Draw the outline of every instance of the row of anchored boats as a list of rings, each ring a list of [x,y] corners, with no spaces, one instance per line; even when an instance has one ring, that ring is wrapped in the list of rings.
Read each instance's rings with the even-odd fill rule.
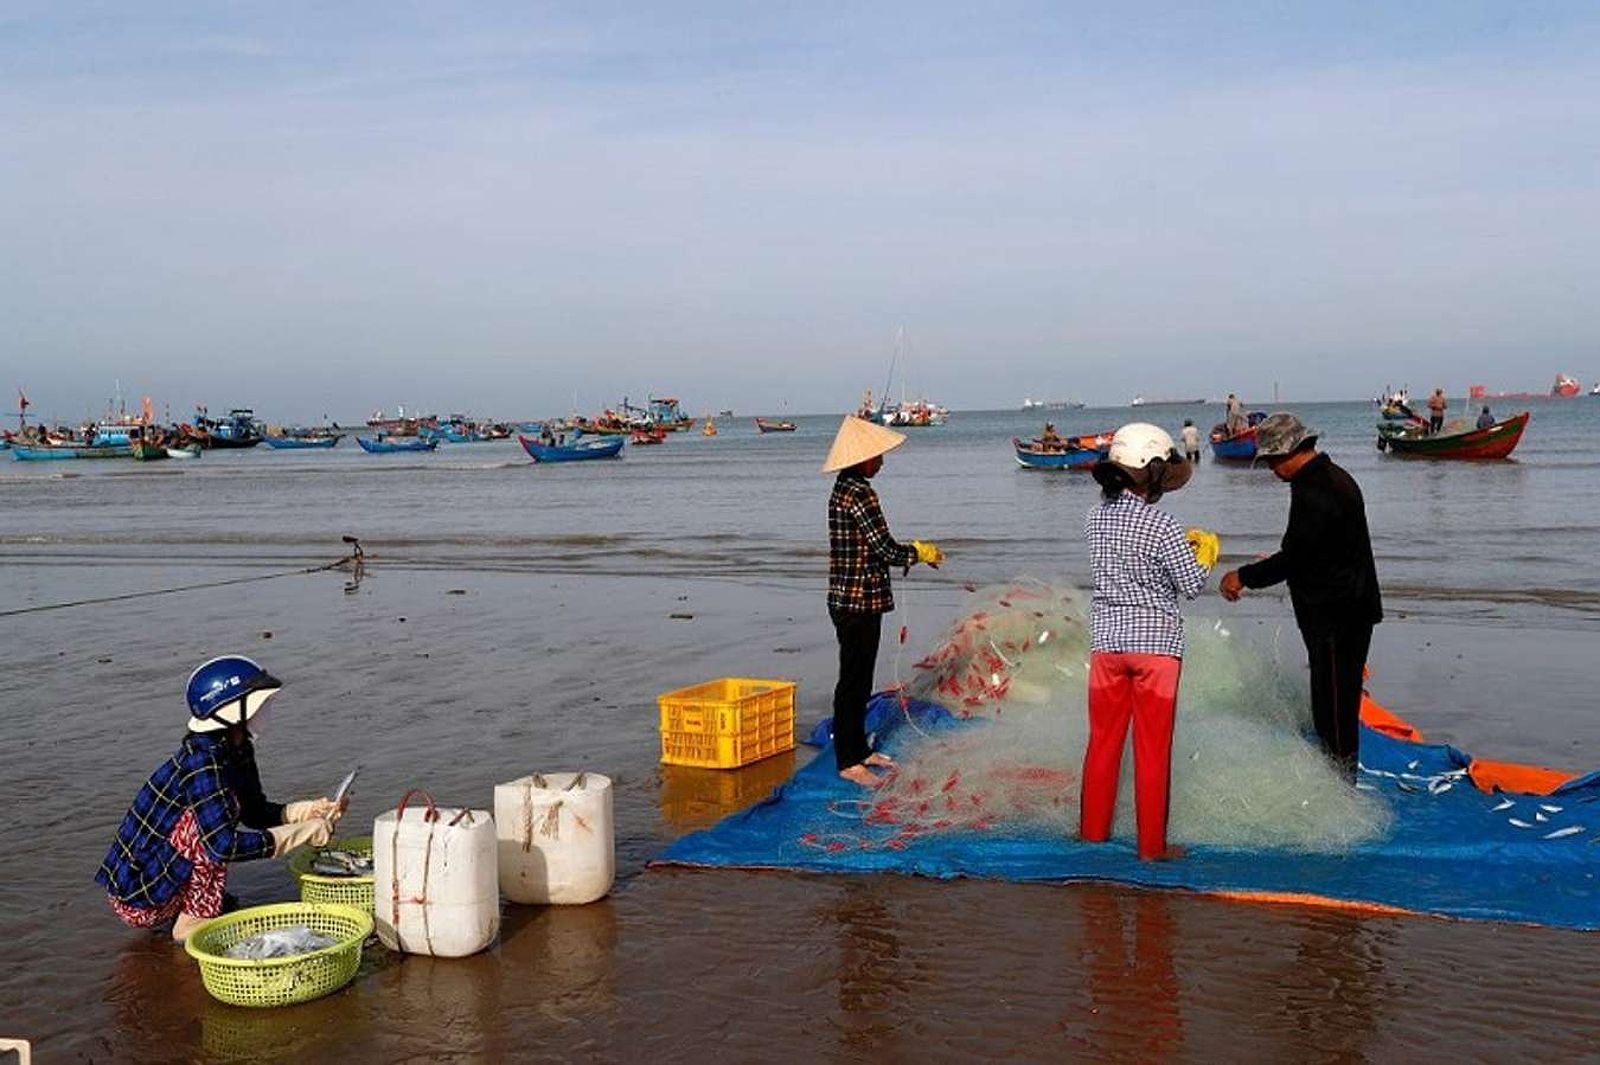
[[[1478,425],[1462,421],[1449,423],[1432,432],[1427,421],[1419,418],[1399,422],[1386,419],[1378,423],[1376,445],[1379,450],[1399,456],[1457,460],[1492,460],[1508,458],[1517,445],[1532,415],[1526,410],[1507,418]],[[1070,437],[1013,438],[1016,461],[1023,468],[1051,470],[1087,470],[1109,454],[1110,431]],[[1267,415],[1259,411],[1248,414],[1242,424],[1232,428],[1222,423],[1212,428],[1208,440],[1214,462],[1251,463],[1257,456],[1256,427]]]

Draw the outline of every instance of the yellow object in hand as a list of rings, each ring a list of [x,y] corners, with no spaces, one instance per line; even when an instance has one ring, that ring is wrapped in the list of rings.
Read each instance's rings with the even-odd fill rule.
[[[918,561],[935,567],[945,559],[944,552],[934,543],[914,540],[911,545],[916,550]]]
[[[1220,541],[1216,534],[1201,528],[1189,528],[1185,534],[1186,538],[1194,553],[1198,564],[1205,569],[1213,569],[1220,557]]]

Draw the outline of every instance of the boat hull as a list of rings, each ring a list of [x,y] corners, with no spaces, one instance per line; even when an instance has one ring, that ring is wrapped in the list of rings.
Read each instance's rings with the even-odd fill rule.
[[[409,440],[403,443],[373,440],[357,437],[358,445],[366,452],[376,454],[419,452],[433,452],[440,444],[437,439],[424,440],[420,439]]]
[[[786,421],[767,421],[758,417],[755,422],[759,432],[764,433],[794,432],[797,428],[794,423]]]
[[[303,438],[266,435],[262,437],[262,441],[270,448],[280,450],[296,450],[331,449],[337,445],[339,438],[335,436],[315,438]]]
[[[519,434],[518,440],[525,451],[536,463],[554,463],[615,458],[620,457],[625,441],[622,437],[612,437],[591,445],[567,446],[546,446]]]
[[[1082,471],[1088,471],[1105,456],[1106,452],[1091,448],[1071,448],[1047,451],[1039,450],[1015,438],[1013,442],[1016,460],[1019,466],[1028,469]]]
[[[39,447],[14,444],[11,449],[15,459],[19,461],[46,461],[88,459],[126,458],[132,456],[132,447],[124,445],[100,446],[73,446]]]
[[[1444,433],[1428,436],[1380,431],[1378,442],[1380,448],[1398,456],[1458,460],[1496,460],[1508,458],[1519,442],[1531,414],[1526,411],[1487,427],[1458,433]]]
[[[1213,440],[1210,444],[1214,460],[1236,462],[1249,462],[1255,459],[1257,452],[1256,436],[1252,429],[1248,434],[1222,440]]]

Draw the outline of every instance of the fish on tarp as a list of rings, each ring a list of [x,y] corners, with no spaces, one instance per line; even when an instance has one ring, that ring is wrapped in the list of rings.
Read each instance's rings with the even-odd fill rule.
[[[285,928],[275,929],[250,936],[232,945],[223,952],[225,957],[243,960],[259,960],[300,956],[336,945],[339,940],[313,930],[306,926],[291,926]]]

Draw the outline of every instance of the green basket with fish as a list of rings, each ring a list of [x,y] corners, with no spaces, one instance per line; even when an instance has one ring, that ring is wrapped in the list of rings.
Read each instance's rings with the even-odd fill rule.
[[[288,868],[300,883],[301,901],[308,903],[327,903],[353,906],[371,914],[374,908],[374,881],[372,873],[373,843],[371,836],[334,838],[321,848],[302,848],[289,857]]]
[[[271,1007],[307,1002],[339,990],[353,979],[360,965],[362,946],[373,930],[372,914],[351,906],[302,903],[268,905],[245,909],[213,919],[194,930],[185,944],[185,951],[198,962],[206,991],[223,1003],[250,1007]],[[327,945],[279,956],[230,957],[228,952],[260,942],[272,932],[288,938],[287,942],[319,942]]]

